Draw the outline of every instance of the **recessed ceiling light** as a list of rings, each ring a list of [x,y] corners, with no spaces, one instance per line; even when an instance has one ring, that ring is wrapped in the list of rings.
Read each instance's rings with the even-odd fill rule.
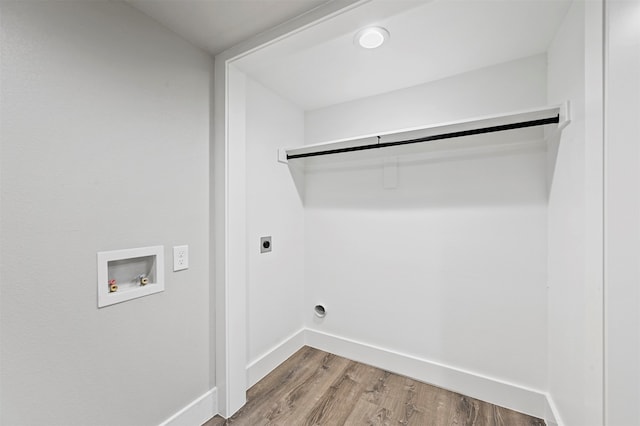
[[[373,49],[381,46],[390,36],[389,32],[385,29],[381,27],[369,27],[361,30],[356,33],[354,40],[356,44],[364,48],[369,49]]]

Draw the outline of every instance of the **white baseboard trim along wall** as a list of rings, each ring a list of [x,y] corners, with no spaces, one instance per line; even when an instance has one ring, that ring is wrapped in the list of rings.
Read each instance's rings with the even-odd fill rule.
[[[217,389],[214,387],[169,418],[158,426],[200,426],[216,415],[218,414],[218,400]]]
[[[491,378],[438,363],[377,347],[360,342],[324,333],[314,330],[306,330],[306,345],[319,349],[379,368],[383,369],[449,390],[540,418],[544,418],[546,406],[546,395],[541,392]]]
[[[546,393],[546,401],[545,416],[541,417],[546,421],[547,426],[564,426],[564,423],[562,422],[557,410],[557,408],[550,395]]]
[[[301,348],[306,345],[376,367],[410,377],[446,389],[543,419],[551,426],[563,426],[550,396],[543,392],[494,379],[446,365],[407,355],[311,329],[301,329],[249,364],[247,368],[247,390]],[[199,426],[217,414],[217,393],[215,387],[159,426]]]
[[[249,364],[247,368],[247,389],[255,384],[306,344],[305,339],[306,330],[303,328],[293,334],[254,361]]]

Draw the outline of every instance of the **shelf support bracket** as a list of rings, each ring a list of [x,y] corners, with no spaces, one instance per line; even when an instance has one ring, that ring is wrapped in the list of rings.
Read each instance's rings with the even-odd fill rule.
[[[277,154],[277,161],[280,163],[284,164],[288,164],[287,153],[285,148],[279,148]]]
[[[560,107],[559,116],[559,122],[557,127],[557,131],[561,131],[568,126],[571,122],[571,108],[570,101],[566,100]]]

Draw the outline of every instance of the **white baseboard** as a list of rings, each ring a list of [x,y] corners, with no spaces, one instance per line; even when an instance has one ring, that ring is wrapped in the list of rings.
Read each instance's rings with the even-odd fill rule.
[[[257,359],[249,364],[247,368],[247,389],[251,387],[288,358],[305,345],[305,328],[299,330],[279,343]]]
[[[560,416],[556,406],[551,396],[547,393],[546,398],[545,417],[543,417],[546,422],[547,426],[562,426],[565,424],[561,420]]]
[[[218,413],[218,406],[217,389],[214,387],[165,421],[160,424],[160,426],[199,426],[203,424],[213,417]]]
[[[494,379],[464,370],[370,345],[360,342],[328,334],[315,330],[307,329],[305,333],[306,345],[319,349],[379,368],[409,377],[500,406],[512,409],[526,414],[545,419],[548,403],[546,395],[542,392]]]

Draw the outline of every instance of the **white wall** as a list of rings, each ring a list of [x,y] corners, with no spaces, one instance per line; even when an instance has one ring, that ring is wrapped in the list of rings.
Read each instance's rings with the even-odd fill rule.
[[[602,100],[602,85],[590,68],[601,68],[601,60],[592,53],[591,33],[601,32],[599,22],[588,23],[591,8],[598,7],[597,2],[577,2],[572,4],[548,51],[548,96],[550,104],[571,100],[571,123],[563,132],[557,148],[557,159],[550,158],[550,164],[555,163],[549,198],[548,235],[548,250],[549,296],[548,300],[549,394],[559,422],[568,425],[602,425],[602,314],[601,310],[602,272],[602,192],[600,187],[602,180],[602,134],[592,130],[599,122],[598,110]]]
[[[606,355],[606,424],[612,426],[640,424],[640,317],[638,310],[640,295],[638,284],[640,276],[640,157],[638,142],[640,138],[640,36],[640,4],[636,1],[624,1],[615,0],[607,2],[608,54],[606,87],[607,91],[606,116],[606,219],[606,334],[607,338]]]
[[[545,91],[545,83],[546,55],[542,54],[521,59],[440,80],[435,83],[429,83],[316,110],[308,111],[305,117],[305,143],[309,144],[369,134],[450,121],[543,106],[546,102]]]
[[[246,77],[246,130],[247,210],[248,283],[247,287],[248,313],[248,364],[254,363],[303,327],[302,311],[304,288],[304,218],[303,205],[287,167],[277,162],[277,148],[302,145],[304,136],[304,112],[253,80]],[[272,236],[272,252],[260,254],[260,240],[262,236]]]
[[[1,268],[2,407],[0,423],[8,425],[156,425],[210,389],[209,374],[211,328],[209,324],[208,165],[211,59],[131,7],[117,2],[1,2],[2,35]],[[164,244],[166,288],[165,292],[97,310],[96,251]],[[171,273],[170,246],[188,243],[190,250],[190,269]]]
[[[400,158],[397,189],[382,189],[382,168],[376,163],[354,167],[319,167],[307,172],[305,210],[305,280],[307,289],[305,315],[309,328],[540,391],[546,389],[546,153],[540,129],[493,135],[483,139],[498,142],[525,142],[514,149],[487,148],[444,155]],[[400,91],[310,112],[306,116],[306,143],[546,105],[546,56],[540,55]],[[327,305],[327,317],[322,321],[313,321],[312,308],[318,301]]]

